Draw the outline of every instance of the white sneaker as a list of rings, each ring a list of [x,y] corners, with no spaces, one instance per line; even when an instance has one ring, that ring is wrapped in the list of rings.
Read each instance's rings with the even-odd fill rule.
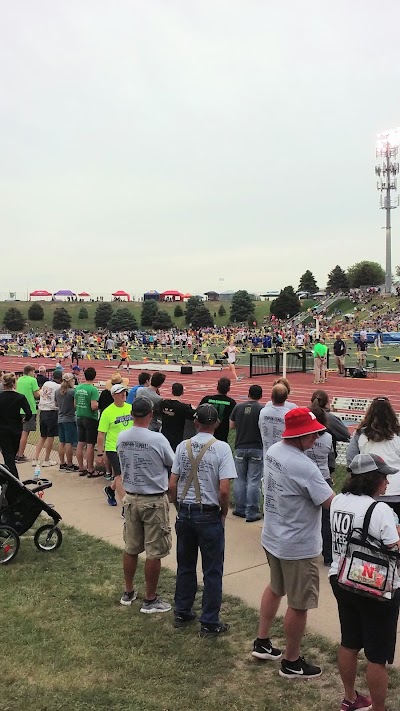
[[[41,463],[39,461],[34,459],[33,461],[32,459],[31,465],[32,467],[36,467],[36,466]]]
[[[50,460],[46,461],[45,459],[42,464],[43,467],[47,467],[56,466],[57,462],[53,461],[54,460]]]

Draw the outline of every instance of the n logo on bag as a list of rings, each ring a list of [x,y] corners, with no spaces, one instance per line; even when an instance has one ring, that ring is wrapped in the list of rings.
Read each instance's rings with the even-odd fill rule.
[[[333,551],[336,555],[340,555],[344,554],[348,535],[353,528],[354,514],[347,512],[335,511],[333,515],[332,524],[332,533]]]

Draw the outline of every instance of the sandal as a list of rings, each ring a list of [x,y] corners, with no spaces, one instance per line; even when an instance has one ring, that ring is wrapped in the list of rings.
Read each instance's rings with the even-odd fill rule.
[[[87,472],[87,477],[90,478],[97,478],[101,476],[102,476],[102,472],[93,471],[91,472]]]
[[[84,470],[79,470],[79,472],[78,472],[80,477],[86,476],[88,473],[86,469]]]

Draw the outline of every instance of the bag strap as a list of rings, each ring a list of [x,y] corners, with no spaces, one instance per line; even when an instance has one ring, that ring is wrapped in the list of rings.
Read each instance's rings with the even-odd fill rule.
[[[183,501],[193,481],[197,503],[201,505],[201,495],[200,486],[198,478],[198,467],[205,454],[215,441],[217,441],[215,437],[212,437],[208,442],[203,445],[196,457],[194,457],[190,439],[186,441],[186,448],[191,467],[191,470],[186,482],[180,498],[181,503]]]
[[[378,503],[377,500],[370,505],[365,514],[364,519],[362,530],[361,541],[365,542],[367,538],[372,514],[374,509]]]

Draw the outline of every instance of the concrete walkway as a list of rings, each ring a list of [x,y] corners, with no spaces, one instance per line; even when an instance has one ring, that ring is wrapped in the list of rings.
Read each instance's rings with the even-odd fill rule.
[[[122,532],[123,522],[120,517],[121,507],[110,507],[107,503],[103,491],[106,482],[103,477],[95,479],[80,478],[77,473],[58,472],[58,467],[42,468],[42,476],[53,481],[53,487],[45,492],[45,501],[53,504],[65,523],[91,535],[108,541],[119,548],[123,548]],[[224,583],[224,592],[238,597],[251,606],[258,609],[263,591],[269,579],[269,568],[260,541],[262,522],[248,523],[229,514],[226,523],[226,541]],[[309,612],[308,625],[309,630],[327,637],[335,642],[339,641],[339,624],[336,603],[331,591],[327,575],[327,569],[323,565],[321,557],[320,574],[320,607]],[[170,555],[163,559],[162,565],[176,571],[174,522],[175,518],[175,509],[171,506],[171,521],[173,536],[173,548]],[[33,469],[30,463],[18,466],[21,480],[32,477]],[[400,634],[398,630],[395,666],[400,667]],[[284,613],[286,607],[282,604],[279,613]]]

